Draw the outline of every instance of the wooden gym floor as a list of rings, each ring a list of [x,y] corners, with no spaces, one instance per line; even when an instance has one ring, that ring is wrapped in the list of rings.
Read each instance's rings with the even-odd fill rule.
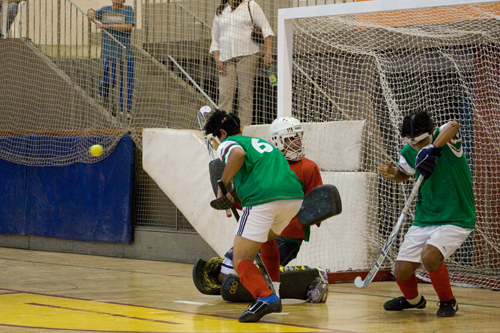
[[[236,320],[248,304],[236,304],[223,301],[220,297],[200,294],[193,285],[191,275],[192,265],[164,262],[138,260],[0,248],[0,332],[186,332],[500,332],[500,293],[488,290],[453,287],[460,308],[454,318],[440,318],[436,316],[437,298],[430,284],[421,284],[421,293],[425,295],[428,301],[426,309],[389,312],[383,310],[383,302],[400,295],[396,282],[374,282],[364,289],[357,289],[352,283],[334,284],[330,285],[327,304],[311,304],[293,300],[284,300],[283,313],[266,315],[260,323],[242,324]]]

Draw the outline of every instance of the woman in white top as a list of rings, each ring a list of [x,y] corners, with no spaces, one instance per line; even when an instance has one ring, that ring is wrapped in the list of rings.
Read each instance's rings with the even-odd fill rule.
[[[261,28],[264,38],[265,54],[262,61],[265,67],[273,63],[272,52],[272,40],[273,32],[262,9],[254,0],[222,0],[221,5],[217,8],[212,29],[212,41],[210,49],[216,63],[219,76],[219,108],[229,113],[233,111],[232,109],[235,91],[238,86],[238,113],[242,127],[252,124],[252,118],[254,77],[259,58],[260,46],[253,41],[251,37],[254,24]]]

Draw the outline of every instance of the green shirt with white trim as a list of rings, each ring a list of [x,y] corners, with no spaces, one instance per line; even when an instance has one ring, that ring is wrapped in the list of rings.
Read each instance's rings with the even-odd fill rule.
[[[238,147],[244,150],[246,154],[243,165],[234,177],[235,185],[238,196],[241,200],[243,207],[248,206],[254,206],[279,200],[286,200],[303,199],[304,193],[301,185],[296,174],[292,172],[287,161],[280,151],[264,140],[259,138],[240,136],[229,136],[218,146],[218,154],[225,165],[232,149]]]
[[[458,134],[443,147],[437,159],[437,164],[431,176],[421,184],[418,194],[418,199],[415,206],[415,217],[412,225],[422,227],[434,225],[450,224],[469,229],[475,229],[476,216],[470,169],[463,151],[461,136]],[[402,148],[398,165],[399,169],[409,175],[420,176],[415,167],[415,162],[418,151],[408,144]],[[448,123],[435,130],[433,136],[434,140]]]

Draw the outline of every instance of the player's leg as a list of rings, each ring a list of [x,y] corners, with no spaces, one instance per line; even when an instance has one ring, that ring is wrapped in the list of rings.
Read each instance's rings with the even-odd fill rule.
[[[431,235],[429,240],[422,253],[422,262],[429,273],[429,277],[440,301],[440,307],[436,314],[440,317],[448,317],[453,316],[458,309],[457,303],[452,291],[448,271],[443,261],[453,254],[467,238],[470,234],[472,230],[450,225],[437,226]]]
[[[256,300],[239,318],[239,322],[255,322],[259,321],[261,317],[269,313],[276,312],[281,312],[281,301],[278,296],[272,293],[257,266],[253,263],[253,259],[256,257],[262,243],[255,241],[236,235],[234,245],[233,261],[238,273],[241,282],[249,291]]]
[[[269,233],[269,240],[263,244],[260,250],[261,252],[261,257],[264,264],[273,282],[280,282],[280,253],[277,245],[274,240],[275,234],[271,229]]]
[[[394,270],[394,275],[397,283],[404,296],[392,299],[384,304],[384,309],[390,311],[400,311],[406,309],[414,308],[423,309],[426,305],[426,299],[418,293],[418,281],[414,273],[421,265],[421,253],[429,236],[426,231],[422,228],[412,226],[406,234],[398,255]]]
[[[298,239],[293,239],[283,238],[276,235],[275,240],[279,251],[280,257],[280,266],[287,266],[289,262],[296,258],[301,246],[302,240]]]
[[[272,312],[281,312],[281,301],[277,295],[273,294],[257,266],[253,262],[262,244],[268,241],[269,233],[279,209],[281,205],[272,202],[252,207],[244,207],[243,213],[239,219],[233,249],[233,263],[240,277],[241,282],[253,296],[256,300],[242,315],[239,319],[240,322],[254,322],[259,321],[262,316]]]

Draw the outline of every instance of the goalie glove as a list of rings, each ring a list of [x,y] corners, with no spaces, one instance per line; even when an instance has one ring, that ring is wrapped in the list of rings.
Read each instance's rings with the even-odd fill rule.
[[[437,164],[437,159],[435,158],[439,155],[442,148],[435,147],[434,144],[430,144],[421,149],[418,154],[415,161],[416,169],[424,178],[424,179],[428,179],[432,174]]]
[[[218,210],[225,210],[230,209],[233,207],[233,203],[228,199],[226,195],[223,195],[222,197],[215,199],[210,202],[210,206],[215,209]]]

